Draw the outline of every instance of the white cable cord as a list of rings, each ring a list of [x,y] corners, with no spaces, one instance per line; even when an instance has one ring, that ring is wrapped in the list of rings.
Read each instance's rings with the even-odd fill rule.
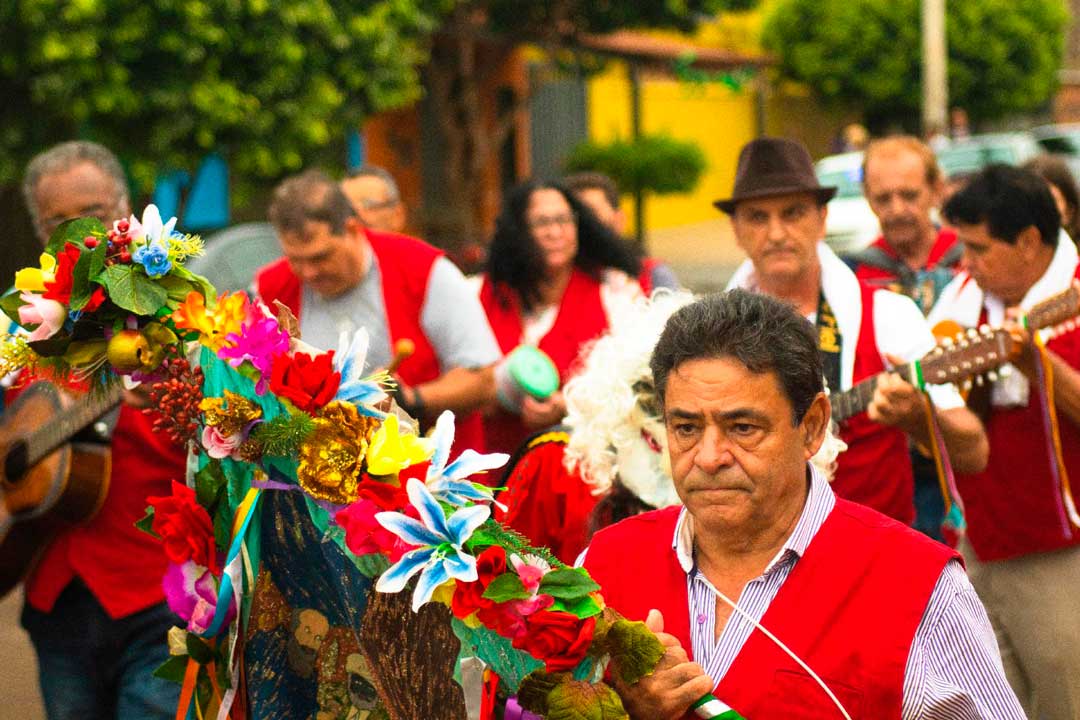
[[[771,640],[814,679],[836,706],[846,720],[852,720],[850,715],[832,691],[816,673],[810,667],[771,632],[767,629],[718,589],[713,587],[715,593],[740,616],[749,622]]]

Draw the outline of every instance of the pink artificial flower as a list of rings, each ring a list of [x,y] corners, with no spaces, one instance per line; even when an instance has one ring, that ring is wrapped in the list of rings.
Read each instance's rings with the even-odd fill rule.
[[[521,580],[525,589],[535,596],[544,575],[551,571],[551,566],[541,558],[528,554],[524,558],[516,554],[511,554],[510,559],[511,565]]]
[[[177,615],[186,622],[188,631],[200,634],[205,632],[210,628],[216,611],[218,596],[218,580],[208,569],[191,561],[182,564],[170,563],[167,567],[163,580],[163,588],[168,606]],[[230,598],[230,606],[223,625],[227,625],[235,614],[235,601]]]
[[[249,308],[249,319],[241,325],[241,333],[229,333],[226,337],[226,343],[218,351],[218,357],[229,362],[232,367],[238,367],[245,361],[249,361],[260,374],[255,390],[259,396],[265,393],[274,358],[278,354],[287,353],[289,348],[289,334],[279,326],[277,319],[258,316]]]
[[[379,553],[386,555],[391,563],[395,563],[407,552],[415,548],[403,541],[396,535],[385,528],[375,519],[375,514],[385,510],[370,499],[361,499],[340,510],[333,520],[345,530],[345,542],[350,551],[359,557],[370,554]],[[412,505],[405,507],[404,514],[413,517],[419,517]]]
[[[206,426],[203,431],[201,439],[202,444],[211,458],[220,459],[229,458],[240,459],[236,452],[242,443],[244,439],[241,433],[230,435],[223,435],[216,426]]]
[[[20,298],[26,304],[19,307],[19,324],[24,325],[39,325],[36,329],[32,331],[28,339],[31,342],[47,339],[56,333],[63,325],[67,317],[67,309],[63,304],[55,300],[49,299],[25,290],[20,294]]]

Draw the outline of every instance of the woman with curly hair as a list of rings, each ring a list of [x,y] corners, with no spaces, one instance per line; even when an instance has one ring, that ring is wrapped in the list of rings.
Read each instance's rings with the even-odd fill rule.
[[[497,220],[480,298],[504,355],[523,345],[537,347],[552,359],[562,385],[570,376],[582,347],[608,329],[610,310],[620,299],[640,296],[640,289],[634,280],[640,265],[628,247],[583,204],[558,183],[531,181],[509,191]],[[485,419],[487,449],[512,453],[531,432],[557,423],[566,412],[561,390],[542,400],[526,394],[519,403],[504,402]]]

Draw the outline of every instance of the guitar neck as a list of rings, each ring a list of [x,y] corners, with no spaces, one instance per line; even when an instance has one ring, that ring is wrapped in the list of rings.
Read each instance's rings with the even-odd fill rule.
[[[52,422],[32,433],[26,438],[27,458],[27,465],[32,466],[67,442],[77,433],[118,404],[122,398],[123,388],[118,385],[109,387],[103,394],[91,396],[88,400],[79,403],[60,415]]]
[[[829,397],[831,405],[831,416],[834,421],[840,423],[866,410],[873,399],[881,373],[870,377],[856,384],[848,390],[840,392],[831,392]],[[914,363],[897,367],[892,370],[907,382],[912,383],[912,378],[918,374],[914,371]]]

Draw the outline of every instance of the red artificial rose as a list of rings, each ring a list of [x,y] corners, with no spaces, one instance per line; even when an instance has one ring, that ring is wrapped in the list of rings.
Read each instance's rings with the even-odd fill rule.
[[[73,271],[80,254],[79,246],[69,242],[64,245],[63,251],[56,256],[57,264],[54,270],[54,280],[44,282],[45,292],[41,295],[45,298],[57,301],[65,305],[69,305],[73,286]]]
[[[390,511],[397,511],[410,505],[406,490],[402,485],[396,485],[371,479],[368,475],[364,474],[358,485],[358,498],[375,503],[381,510]]]
[[[352,503],[336,513],[333,521],[344,529],[346,545],[353,554],[361,556],[377,553],[384,554],[391,563],[395,563],[407,552],[416,548],[382,526],[374,516],[383,510],[377,502],[367,499],[361,499]],[[407,505],[402,512],[408,517],[419,519],[419,513],[413,506]]]
[[[494,578],[506,572],[507,568],[505,548],[497,546],[488,546],[477,558],[478,580],[469,582],[456,581],[456,586],[451,602],[451,609],[456,617],[463,619],[478,610],[491,608],[495,603],[482,597],[488,586]]]
[[[198,504],[194,490],[173,480],[171,496],[148,497],[147,501],[154,509],[152,528],[163,540],[166,555],[172,563],[182,564],[190,560],[207,568],[216,575],[216,548],[212,521],[205,508]]]
[[[341,375],[333,369],[333,350],[313,357],[303,352],[293,355],[281,354],[273,357],[270,387],[273,393],[288,400],[297,408],[305,412],[313,413],[331,401],[334,397],[340,384]]]
[[[547,672],[552,673],[571,670],[583,659],[593,638],[596,621],[595,617],[582,619],[570,613],[562,611],[543,610],[525,617],[526,630],[525,634],[513,640],[513,646],[528,652],[534,657],[545,662]]]

